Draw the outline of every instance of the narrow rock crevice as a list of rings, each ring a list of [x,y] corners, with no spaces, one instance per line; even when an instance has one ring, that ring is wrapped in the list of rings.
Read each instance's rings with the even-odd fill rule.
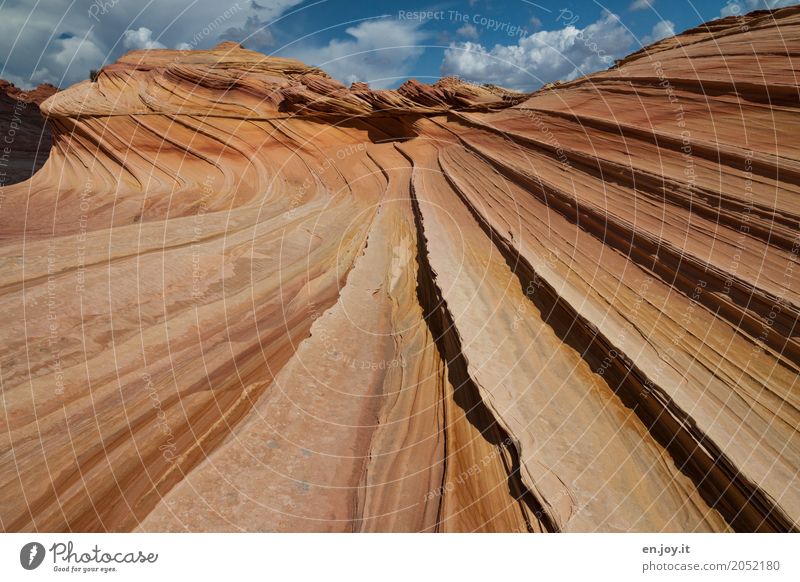
[[[508,266],[518,279],[522,290],[542,315],[543,319],[564,343],[576,351],[595,370],[605,368],[604,376],[609,386],[625,405],[635,412],[657,442],[667,450],[680,470],[692,480],[704,500],[718,511],[736,532],[797,532],[797,527],[764,491],[745,478],[715,443],[699,430],[692,418],[676,404],[663,389],[649,380],[643,372],[606,337],[592,326],[537,273],[524,257],[483,218],[443,167],[442,172],[449,184],[484,232],[503,256]],[[527,289],[536,289],[535,293],[528,293]],[[611,353],[623,354],[612,358]]]
[[[461,348],[461,343],[454,320],[436,282],[436,276],[428,260],[428,242],[424,232],[422,215],[412,180],[409,187],[417,235],[417,262],[418,266],[417,287],[418,300],[423,309],[424,319],[429,328],[442,359],[447,363],[448,377],[454,389],[454,401],[464,412],[469,421],[489,443],[500,450],[508,477],[509,492],[518,502],[525,518],[528,531],[535,531],[530,521],[531,515],[540,522],[547,532],[559,532],[555,520],[548,514],[543,505],[527,487],[521,478],[519,454],[510,436],[501,426],[483,401],[478,388],[469,374],[467,362]],[[412,166],[414,161],[408,158]]]

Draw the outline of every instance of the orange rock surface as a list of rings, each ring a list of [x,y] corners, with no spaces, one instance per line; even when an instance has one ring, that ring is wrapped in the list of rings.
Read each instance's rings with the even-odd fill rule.
[[[31,180],[0,190],[0,265],[2,414],[0,418],[0,524],[5,531],[788,531],[800,526],[800,333],[796,324],[800,307],[800,91],[794,59],[800,47],[800,7],[715,21],[632,54],[612,69],[526,95],[446,78],[431,86],[409,81],[396,90],[374,91],[359,83],[348,89],[319,70],[289,59],[269,58],[228,42],[208,51],[149,50],[130,53],[89,80],[54,95],[41,104],[53,133],[51,158]]]

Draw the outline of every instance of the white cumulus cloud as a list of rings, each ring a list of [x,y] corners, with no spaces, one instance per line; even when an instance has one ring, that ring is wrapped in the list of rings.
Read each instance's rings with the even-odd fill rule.
[[[495,84],[521,90],[531,90],[545,83],[557,80],[570,80],[582,75],[612,66],[614,59],[625,55],[634,39],[614,14],[606,12],[600,19],[582,29],[570,25],[558,30],[542,31],[521,38],[513,45],[496,45],[492,48],[486,48],[482,44],[470,42],[452,43],[445,53],[441,68],[443,74],[456,75],[471,81]]]
[[[644,46],[651,44],[665,38],[675,35],[675,27],[674,23],[668,20],[662,20],[653,26],[651,33],[643,37],[641,41]]]
[[[455,32],[461,37],[474,40],[478,39],[479,35],[477,28],[471,24],[467,23],[461,27]]]
[[[373,86],[379,88],[390,86],[398,79],[408,75],[412,67],[424,50],[420,45],[428,34],[419,29],[420,21],[399,21],[387,19],[366,21],[345,30],[350,39],[334,39],[324,46],[308,46],[292,47],[290,55],[305,62],[319,67],[346,84],[358,81],[368,82]]]
[[[130,29],[125,31],[122,38],[124,48],[131,50],[138,49],[162,49],[167,47],[152,38],[152,31],[145,27],[141,27],[135,30]]]
[[[51,82],[57,85],[63,80],[75,77],[80,79],[87,78],[90,70],[98,67],[98,63],[102,63],[105,55],[103,51],[89,38],[69,37],[71,38],[58,39],[55,44],[56,48],[47,58],[48,65],[38,68],[30,77],[33,82]]]
[[[216,45],[227,30],[244,28],[255,12],[263,22],[271,22],[303,0],[272,0],[260,3],[258,11],[246,0],[166,0],[150,2],[83,0],[49,0],[42,2],[19,0],[6,0],[0,9],[0,56],[0,78],[13,79],[27,88],[41,82],[50,82],[64,87],[88,78],[89,69],[96,69],[114,61],[129,49],[165,46],[185,48],[206,48]]]
[[[629,5],[629,10],[633,11],[642,10],[650,8],[655,4],[655,0],[635,0]]]

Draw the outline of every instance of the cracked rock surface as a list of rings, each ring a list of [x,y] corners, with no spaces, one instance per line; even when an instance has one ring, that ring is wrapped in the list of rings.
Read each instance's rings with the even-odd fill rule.
[[[796,60],[800,44],[800,7],[714,21],[631,55],[609,70],[526,94],[446,78],[430,86],[410,80],[395,91],[343,86],[320,70],[290,59],[269,58],[228,42],[207,51],[135,50],[87,81],[53,95],[41,104],[54,140],[49,160],[29,181],[0,189],[0,286],[2,409],[0,416],[0,526],[7,531],[791,531],[800,526],[800,328],[800,96]]]

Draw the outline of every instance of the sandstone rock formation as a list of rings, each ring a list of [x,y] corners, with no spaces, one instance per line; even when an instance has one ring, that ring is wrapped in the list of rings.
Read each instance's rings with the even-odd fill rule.
[[[795,58],[800,47],[800,8],[789,8],[712,22],[630,56],[613,69],[527,95],[445,79],[431,86],[410,81],[393,92],[343,86],[315,68],[224,44],[211,51],[142,51],[130,53],[89,81],[55,94],[41,105],[55,136],[51,157],[30,182],[1,190],[2,412],[0,416],[0,519],[6,531],[788,531],[800,526],[800,331],[796,328],[800,302],[800,120]]]
[[[55,93],[59,89],[49,84],[42,84],[30,91],[24,91],[13,84],[0,78],[0,186],[21,182],[31,177],[46,161],[51,143],[50,132],[38,107],[43,101]]]

